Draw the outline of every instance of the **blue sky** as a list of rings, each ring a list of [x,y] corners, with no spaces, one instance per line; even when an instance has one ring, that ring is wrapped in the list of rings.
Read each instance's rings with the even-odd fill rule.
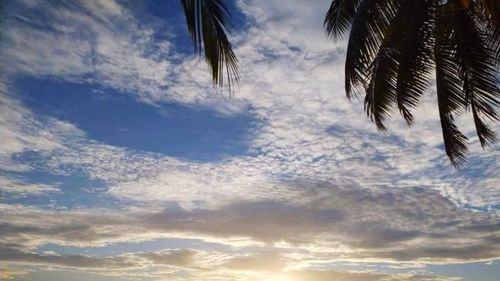
[[[466,111],[457,121],[470,138],[469,162],[460,172],[452,168],[444,154],[434,93],[430,88],[416,113],[416,125],[409,129],[396,112],[388,124],[389,132],[380,134],[364,115],[362,103],[345,99],[343,70],[346,41],[335,42],[325,37],[321,20],[330,2],[246,0],[229,3],[236,24],[231,39],[240,62],[241,80],[231,99],[226,89],[214,90],[206,65],[193,54],[178,1],[116,1],[112,0],[48,1],[17,0],[3,3],[0,54],[0,225],[0,280],[90,280],[115,281],[184,280],[312,281],[333,280],[358,281],[495,281],[500,275],[500,181],[497,175],[500,151],[497,143],[483,151],[476,139]]]

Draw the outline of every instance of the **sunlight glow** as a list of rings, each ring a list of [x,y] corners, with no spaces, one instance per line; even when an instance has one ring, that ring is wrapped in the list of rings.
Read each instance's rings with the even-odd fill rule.
[[[262,281],[299,281],[292,278],[289,274],[283,273],[274,273],[276,274],[271,274],[259,280]]]

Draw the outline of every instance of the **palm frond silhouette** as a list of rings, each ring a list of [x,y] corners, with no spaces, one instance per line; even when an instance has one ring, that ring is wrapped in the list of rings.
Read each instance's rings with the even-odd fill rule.
[[[230,90],[233,84],[238,82],[239,77],[238,66],[238,61],[227,35],[231,30],[231,25],[229,12],[224,0],[181,0],[186,20],[189,33],[195,49],[201,57],[204,52],[204,57],[210,69],[214,85],[222,87],[225,81],[227,83]]]
[[[454,115],[463,110],[471,110],[478,137],[483,148],[495,140],[495,134],[484,120],[497,121],[496,107],[500,104],[500,97],[497,78],[500,54],[500,1],[496,0],[353,0],[333,0],[326,15],[324,26],[329,36],[339,38],[349,32],[345,71],[345,90],[348,98],[364,92],[364,106],[367,114],[380,130],[386,130],[384,122],[396,107],[410,126],[414,121],[412,111],[418,104],[425,90],[430,86],[432,79],[431,74],[435,72],[437,99],[445,149],[447,155],[454,166],[460,168],[466,161],[466,155],[468,148],[468,138],[455,126]]]

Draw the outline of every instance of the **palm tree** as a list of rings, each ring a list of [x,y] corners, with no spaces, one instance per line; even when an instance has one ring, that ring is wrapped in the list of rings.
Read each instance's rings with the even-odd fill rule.
[[[458,168],[464,164],[469,140],[454,124],[454,115],[465,109],[471,111],[478,137],[483,148],[495,140],[495,134],[484,120],[497,121],[496,107],[500,104],[497,76],[500,63],[500,1],[496,0],[333,0],[324,22],[328,35],[338,39],[350,30],[345,69],[345,88],[348,99],[365,92],[364,104],[367,114],[380,130],[385,131],[384,121],[390,116],[393,108],[397,107],[409,126],[415,121],[412,113],[431,81],[431,74],[435,73],[437,98],[445,150],[452,164]],[[189,31],[195,48],[201,56],[203,50],[211,71],[214,84],[222,87],[225,73],[230,89],[232,83],[238,80],[238,70],[237,59],[225,33],[230,31],[229,12],[223,0],[181,0],[184,10]]]
[[[195,49],[201,57],[203,49],[205,59],[210,69],[214,86],[222,87],[224,83],[224,76],[226,76],[228,86],[230,93],[234,82],[238,82],[238,62],[231,45],[226,34],[231,31],[231,25],[229,12],[224,0],[180,0],[183,8],[189,33]]]
[[[500,104],[500,97],[497,78],[500,54],[500,0],[333,0],[325,18],[324,24],[328,34],[337,39],[350,30],[345,65],[345,91],[349,99],[364,91],[364,105],[366,113],[381,131],[387,130],[383,123],[391,114],[392,109],[397,107],[409,126],[414,120],[411,110],[416,107],[425,90],[430,86],[431,74],[435,74],[437,100],[446,154],[455,167],[460,168],[464,163],[468,146],[467,137],[459,131],[454,122],[454,116],[463,109],[471,110],[478,138],[483,148],[495,140],[495,134],[484,120],[497,121],[496,107]]]

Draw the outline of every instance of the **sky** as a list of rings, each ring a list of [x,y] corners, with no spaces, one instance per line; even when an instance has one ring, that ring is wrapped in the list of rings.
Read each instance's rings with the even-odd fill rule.
[[[241,80],[229,99],[227,89],[214,89],[206,64],[193,53],[179,1],[129,1],[99,0],[51,1],[20,0],[2,1],[0,62],[0,280],[147,281],[177,280],[254,281],[497,281],[500,274],[500,180],[498,176],[500,149],[498,142],[483,151],[474,133],[470,112],[464,112],[456,121],[469,138],[468,164],[460,171],[453,168],[444,154],[434,89],[429,89],[415,113],[416,124],[409,129],[396,111],[387,123],[389,132],[380,133],[364,114],[362,101],[349,101],[345,98],[343,73],[346,39],[335,41],[326,37],[321,23],[330,1],[241,0],[228,3],[235,24],[230,38],[239,61]]]

